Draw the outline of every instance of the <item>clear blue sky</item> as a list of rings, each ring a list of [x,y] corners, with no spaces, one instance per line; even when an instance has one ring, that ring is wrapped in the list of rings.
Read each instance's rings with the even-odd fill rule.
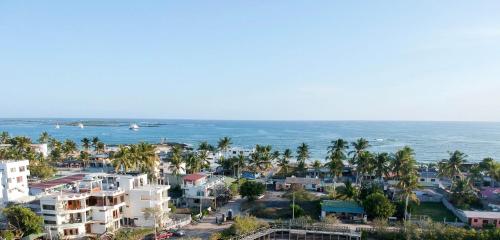
[[[14,1],[0,1],[0,117],[82,117],[234,119],[399,120],[467,120],[500,121],[500,1],[417,0],[411,1],[139,1]]]

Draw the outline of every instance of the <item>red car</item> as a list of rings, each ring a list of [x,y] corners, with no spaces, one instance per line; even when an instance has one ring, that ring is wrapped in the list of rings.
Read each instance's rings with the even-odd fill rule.
[[[173,236],[173,233],[169,232],[161,232],[156,236],[156,240],[157,240],[167,239]]]

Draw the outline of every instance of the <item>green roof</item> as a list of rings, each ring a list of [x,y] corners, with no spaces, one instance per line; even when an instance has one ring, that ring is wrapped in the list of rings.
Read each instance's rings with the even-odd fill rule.
[[[346,213],[363,214],[364,212],[364,208],[356,202],[354,201],[331,200],[330,200],[323,200],[321,205],[322,211],[329,213],[333,212],[338,213]]]

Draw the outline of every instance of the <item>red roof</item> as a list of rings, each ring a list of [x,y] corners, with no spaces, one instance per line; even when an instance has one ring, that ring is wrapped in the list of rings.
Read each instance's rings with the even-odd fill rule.
[[[77,181],[82,181],[85,176],[85,174],[77,174],[69,176],[68,176],[56,179],[38,183],[35,183],[29,184],[29,187],[43,190],[61,185],[73,183]]]
[[[195,173],[193,174],[189,174],[183,177],[183,180],[188,181],[196,181],[198,180],[207,177],[203,174],[199,173]]]

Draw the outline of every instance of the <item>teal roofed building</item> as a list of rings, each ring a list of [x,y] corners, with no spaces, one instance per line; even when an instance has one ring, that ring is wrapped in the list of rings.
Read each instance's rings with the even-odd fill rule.
[[[328,215],[335,215],[337,218],[345,220],[360,220],[365,219],[365,213],[364,209],[361,205],[354,201],[332,200],[323,200],[321,204],[321,217],[324,218]]]

